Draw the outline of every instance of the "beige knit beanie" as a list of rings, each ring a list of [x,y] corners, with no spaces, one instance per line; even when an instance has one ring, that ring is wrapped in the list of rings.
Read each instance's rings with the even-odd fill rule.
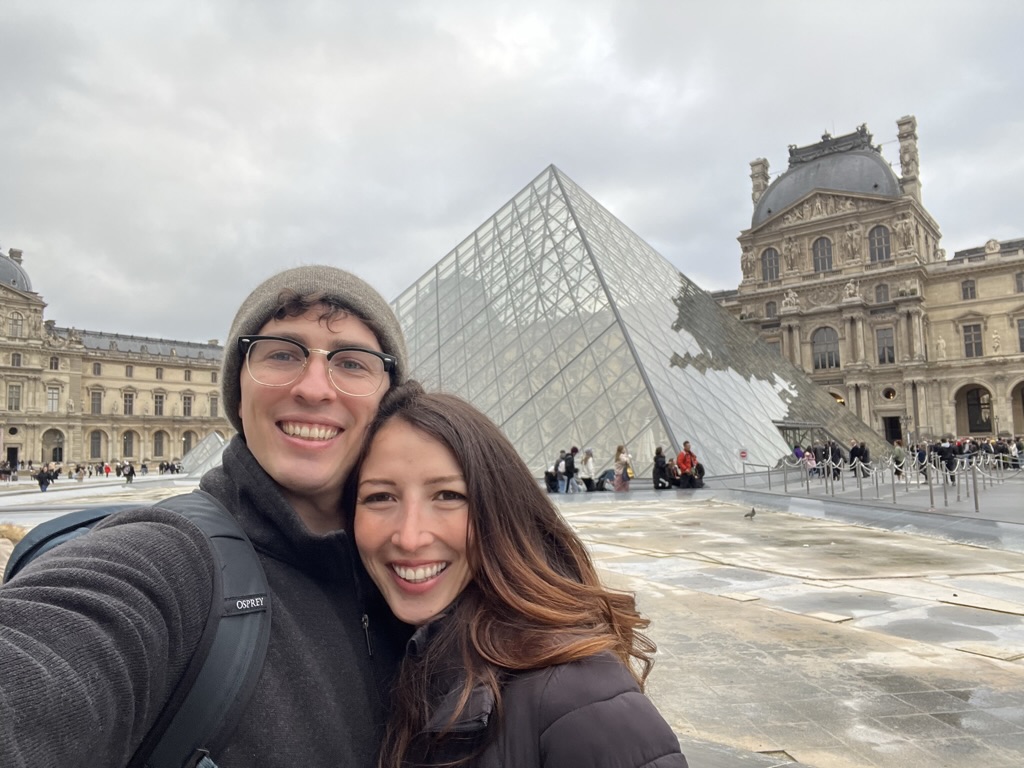
[[[392,383],[396,385],[404,382],[408,363],[404,335],[390,306],[377,291],[361,279],[346,271],[326,265],[311,265],[289,269],[272,276],[257,287],[245,300],[236,314],[225,344],[222,368],[222,389],[226,416],[239,433],[243,434],[242,423],[238,413],[241,398],[240,377],[242,361],[237,342],[239,336],[255,334],[268,322],[281,306],[283,291],[293,292],[301,296],[314,295],[337,304],[351,312],[366,324],[375,334],[383,352],[395,356],[398,362],[392,374]]]

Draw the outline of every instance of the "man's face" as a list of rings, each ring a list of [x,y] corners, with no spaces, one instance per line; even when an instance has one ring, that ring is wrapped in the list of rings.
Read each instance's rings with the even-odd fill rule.
[[[251,378],[243,361],[240,373],[241,397],[239,413],[248,447],[265,471],[281,486],[285,496],[300,515],[310,524],[304,511],[313,508],[323,513],[340,515],[339,503],[342,486],[358,454],[365,432],[389,386],[387,374],[378,391],[371,396],[357,397],[345,394],[336,389],[329,379],[324,355],[312,354],[306,368],[295,382],[279,387],[262,386]],[[302,316],[270,320],[259,330],[258,334],[280,336],[295,340],[309,348],[328,350],[352,346],[381,351],[377,338],[367,325],[353,315],[343,315],[329,321],[320,321],[321,308],[315,307]]]
[[[684,451],[689,452],[691,449],[690,443],[688,441],[684,442],[683,447]]]

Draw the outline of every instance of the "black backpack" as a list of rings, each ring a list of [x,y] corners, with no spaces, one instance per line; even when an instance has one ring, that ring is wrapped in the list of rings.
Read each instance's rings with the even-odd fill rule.
[[[130,768],[217,768],[210,755],[224,746],[241,717],[258,680],[269,643],[271,614],[270,596],[265,574],[253,546],[232,515],[212,496],[199,490],[160,501],[155,506],[182,514],[205,533],[213,556],[215,572],[222,576],[214,579],[211,607],[200,642],[179,684],[129,763]],[[35,526],[17,545],[10,556],[3,578],[5,584],[38,555],[85,533],[110,514],[140,506],[123,504],[73,512]]]

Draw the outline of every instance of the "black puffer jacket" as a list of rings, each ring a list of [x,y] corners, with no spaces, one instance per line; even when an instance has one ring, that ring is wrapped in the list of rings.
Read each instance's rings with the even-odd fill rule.
[[[503,717],[499,723],[495,713],[495,700],[482,685],[474,690],[469,706],[440,749],[431,750],[422,765],[433,765],[468,754],[485,743],[484,751],[469,765],[475,768],[578,768],[582,766],[601,766],[605,768],[687,768],[677,737],[619,660],[607,652],[587,659],[534,671],[510,674],[502,688]],[[429,737],[447,728],[461,681],[455,680],[446,696],[442,696],[422,738]]]

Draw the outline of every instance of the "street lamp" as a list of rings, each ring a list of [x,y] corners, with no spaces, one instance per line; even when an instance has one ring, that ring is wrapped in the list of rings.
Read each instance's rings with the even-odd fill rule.
[[[903,439],[908,445],[912,442],[911,438],[910,429],[912,425],[912,420],[910,416],[906,414],[904,414],[899,417],[899,422],[901,426],[901,435]]]

